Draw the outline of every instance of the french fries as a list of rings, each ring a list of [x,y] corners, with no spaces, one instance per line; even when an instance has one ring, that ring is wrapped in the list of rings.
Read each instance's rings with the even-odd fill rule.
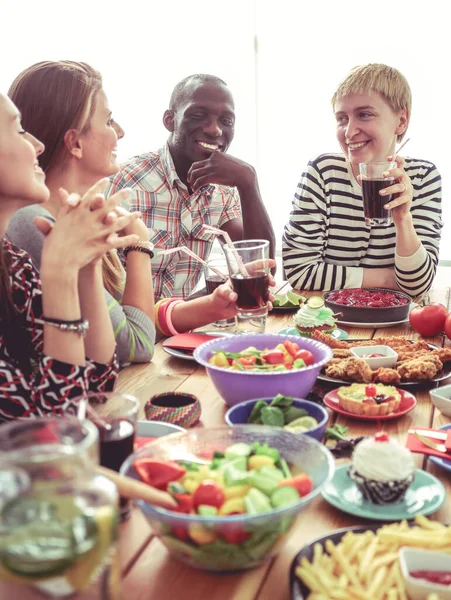
[[[296,570],[296,574],[311,591],[307,600],[408,600],[398,560],[398,550],[404,546],[408,546],[451,553],[451,528],[430,520],[423,516],[416,516],[416,526],[410,527],[406,521],[383,526],[375,532],[369,531],[361,533],[347,532],[337,546],[330,540],[325,541],[325,549],[318,543],[314,545],[312,562],[302,558]],[[439,600],[431,593],[427,600]]]

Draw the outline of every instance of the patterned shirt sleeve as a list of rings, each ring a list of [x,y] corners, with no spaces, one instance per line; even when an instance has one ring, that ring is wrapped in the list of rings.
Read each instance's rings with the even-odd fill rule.
[[[71,365],[43,354],[43,325],[37,322],[42,315],[42,299],[40,281],[27,253],[13,248],[10,243],[5,243],[5,250],[10,253],[12,294],[17,313],[17,323],[23,330],[29,341],[27,345],[28,355],[23,358],[30,363],[30,370],[26,372],[20,368],[16,361],[9,353],[2,335],[0,335],[0,422],[17,418],[61,413],[72,398],[89,391],[108,391],[113,389],[117,374],[117,363],[115,359],[110,365],[103,365],[88,361],[84,366]]]
[[[240,197],[237,188],[229,188],[228,192],[223,189],[221,191],[223,198],[223,210],[220,218],[218,224],[219,228],[229,221],[235,219],[242,220],[242,215]]]

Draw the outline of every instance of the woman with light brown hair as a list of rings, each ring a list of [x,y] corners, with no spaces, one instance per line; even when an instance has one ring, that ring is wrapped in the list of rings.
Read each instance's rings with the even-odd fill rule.
[[[21,111],[23,127],[44,143],[45,149],[38,160],[46,175],[46,183],[50,191],[50,199],[43,204],[29,206],[17,212],[11,220],[7,233],[12,242],[29,253],[39,270],[44,236],[35,228],[34,217],[41,216],[53,222],[61,204],[60,187],[81,195],[99,178],[110,176],[118,170],[116,151],[117,142],[125,133],[113,119],[102,86],[101,74],[87,64],[68,61],[45,61],[34,65],[22,72],[11,85],[9,96]],[[110,251],[102,258],[102,270],[106,299],[116,339],[119,362],[149,362],[152,357],[155,338],[153,294],[148,231],[141,219],[132,222],[123,233],[138,235],[137,252],[127,248],[127,274],[123,268],[115,250]],[[82,270],[80,278],[85,277]]]

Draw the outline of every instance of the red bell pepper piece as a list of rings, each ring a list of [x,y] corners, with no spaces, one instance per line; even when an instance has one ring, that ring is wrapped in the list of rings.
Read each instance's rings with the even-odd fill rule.
[[[168,483],[179,480],[186,472],[186,470],[175,462],[150,459],[145,458],[143,459],[139,459],[134,462],[134,467],[140,478],[143,482],[147,484],[162,490],[166,490]]]
[[[183,513],[190,514],[193,509],[193,496],[187,493],[177,493],[173,495],[178,503],[178,507],[174,511]]]
[[[266,363],[271,364],[277,365],[278,364],[283,364],[285,361],[285,357],[284,353],[280,350],[271,350],[262,354],[262,358]]]
[[[312,491],[313,485],[312,479],[305,473],[302,473],[290,479],[285,479],[278,482],[277,487],[287,486],[294,487],[299,493],[301,497],[306,495]]]
[[[238,545],[245,542],[251,537],[251,533],[243,530],[243,529],[240,525],[231,523],[218,529],[218,533],[227,543]],[[228,515],[241,514],[237,512],[233,512]]]
[[[178,538],[183,541],[187,541],[189,536],[186,528],[182,526],[173,526],[171,529],[172,533]]]
[[[257,363],[257,357],[255,356],[244,356],[237,360],[243,365],[246,366],[251,366]]]

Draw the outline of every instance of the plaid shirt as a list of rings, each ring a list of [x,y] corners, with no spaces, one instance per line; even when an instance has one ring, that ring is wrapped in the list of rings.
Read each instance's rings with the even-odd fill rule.
[[[163,256],[158,256],[158,251],[184,245],[206,261],[216,236],[206,231],[203,226],[207,224],[220,228],[228,221],[242,218],[239,194],[237,189],[218,185],[205,185],[197,192],[190,195],[187,186],[179,179],[167,144],[156,153],[146,153],[133,158],[121,166],[120,170],[112,179],[112,184],[106,194],[110,195],[125,187],[132,188],[134,193],[129,201],[129,210],[140,210],[150,233],[150,241],[156,246],[155,256],[152,261],[155,301],[165,297],[179,297],[186,298],[194,289],[201,276],[203,267],[200,263],[182,252]]]

